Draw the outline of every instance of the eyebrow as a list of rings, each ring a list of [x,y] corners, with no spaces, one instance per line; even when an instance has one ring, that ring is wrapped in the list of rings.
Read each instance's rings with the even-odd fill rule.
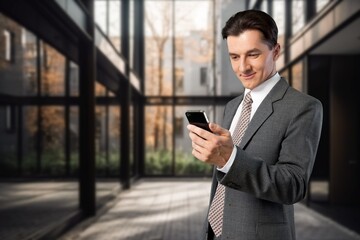
[[[249,50],[245,53],[247,54],[257,52],[261,52],[261,50],[257,48],[254,48]],[[238,55],[240,54],[229,52],[229,55]]]

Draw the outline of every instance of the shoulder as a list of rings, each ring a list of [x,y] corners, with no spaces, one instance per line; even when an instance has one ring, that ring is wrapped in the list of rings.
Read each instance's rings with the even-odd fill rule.
[[[226,108],[237,108],[241,102],[243,98],[243,94],[242,92],[239,96],[235,97],[228,102],[227,101]]]
[[[316,98],[312,96],[305,93],[299,91],[290,86],[287,91],[287,92],[284,96],[284,97],[286,100],[294,103],[294,105],[309,105],[307,104],[313,105],[317,105],[321,107],[322,107],[322,103]]]

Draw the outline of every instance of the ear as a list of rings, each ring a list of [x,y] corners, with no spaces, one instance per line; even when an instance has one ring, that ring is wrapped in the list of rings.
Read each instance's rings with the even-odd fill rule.
[[[281,44],[277,43],[274,48],[273,53],[274,54],[273,59],[275,62],[277,60],[280,54],[280,48],[281,50],[280,45]]]

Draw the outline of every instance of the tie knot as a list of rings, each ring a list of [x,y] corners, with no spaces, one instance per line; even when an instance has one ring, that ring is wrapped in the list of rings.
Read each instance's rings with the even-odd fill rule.
[[[249,92],[245,95],[244,102],[245,103],[252,103],[253,102],[250,92]]]

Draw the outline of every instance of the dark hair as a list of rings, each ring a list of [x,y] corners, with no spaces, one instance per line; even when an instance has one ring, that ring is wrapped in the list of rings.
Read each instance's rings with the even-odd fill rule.
[[[228,36],[237,36],[247,30],[259,30],[263,35],[263,39],[270,49],[277,45],[277,41],[278,29],[276,24],[272,17],[266,13],[258,10],[248,10],[242,11],[237,13],[231,17],[229,19],[226,23],[222,30],[222,35],[223,39],[227,39]]]

